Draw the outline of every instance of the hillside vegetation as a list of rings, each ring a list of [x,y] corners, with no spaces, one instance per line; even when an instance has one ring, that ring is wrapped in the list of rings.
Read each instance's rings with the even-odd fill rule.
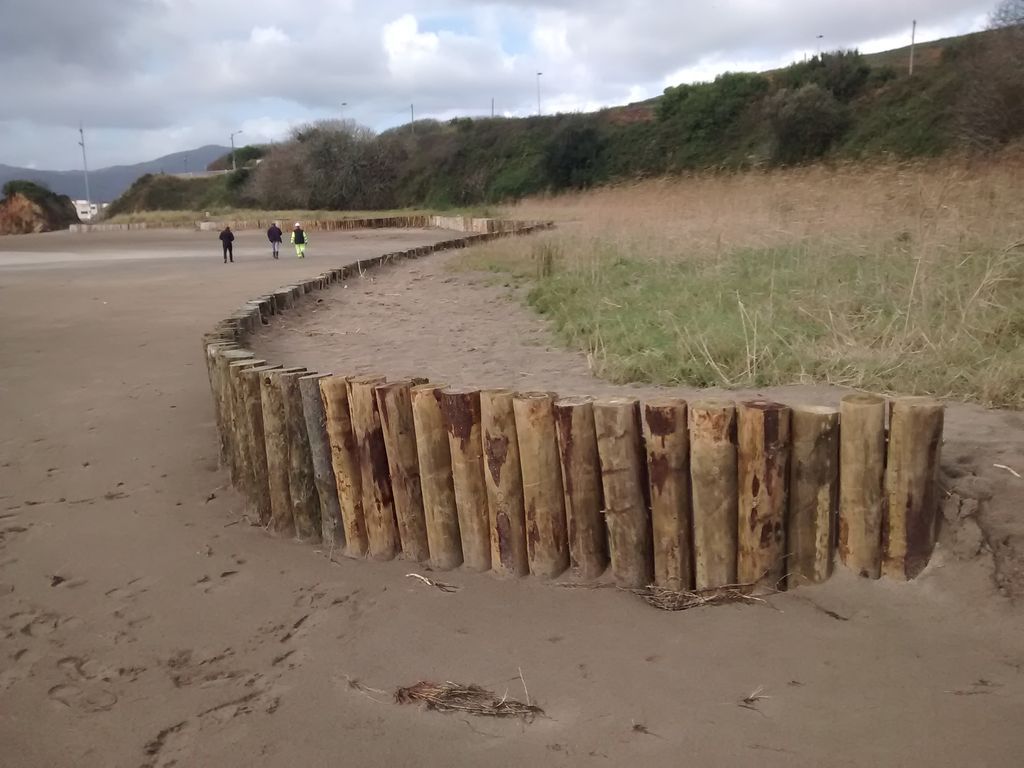
[[[584,188],[626,178],[651,177],[704,169],[737,170],[850,159],[927,157],[962,149],[991,151],[1024,135],[1024,30],[1018,25],[925,45],[912,78],[900,51],[865,57],[855,51],[835,51],[768,73],[729,73],[710,82],[670,87],[655,101],[592,113],[525,118],[454,119],[448,122],[420,121],[376,135],[350,122],[324,122],[297,129],[289,141],[256,150],[240,149],[247,159],[265,150],[260,164],[224,177],[187,181],[160,176],[142,178],[112,209],[111,213],[164,209],[202,209],[228,206],[277,209],[387,209],[409,207],[441,208],[503,202],[534,194]]]

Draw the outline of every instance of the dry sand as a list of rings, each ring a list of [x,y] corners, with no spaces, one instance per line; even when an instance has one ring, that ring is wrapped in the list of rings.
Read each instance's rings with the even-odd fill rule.
[[[0,739],[4,766],[493,765],[647,765],[872,766],[1017,766],[1024,751],[1024,614],[994,587],[995,567],[990,552],[973,553],[968,524],[949,526],[931,567],[913,584],[869,583],[841,573],[826,585],[772,597],[769,605],[731,606],[669,615],[612,590],[574,590],[458,572],[441,577],[463,589],[448,595],[404,576],[422,566],[329,560],[323,551],[275,538],[239,522],[242,505],[217,466],[217,442],[198,334],[245,298],[326,267],[448,236],[442,233],[380,232],[317,237],[308,262],[271,262],[257,233],[240,234],[234,266],[222,264],[214,233],[136,233],[23,236],[0,240]],[[437,379],[597,393],[583,357],[554,348],[542,324],[489,278],[445,273],[442,257],[430,257],[336,289],[324,303],[281,319],[283,335],[263,334],[258,347],[278,360],[327,369],[425,374]],[[1024,427],[1018,415],[951,406],[945,456],[949,482],[966,495],[992,496],[979,517],[1000,557],[1002,592],[1018,595],[1023,482],[991,464],[1023,468]],[[476,683],[524,699],[520,669],[532,700],[547,713],[530,725],[432,713],[391,703],[390,691],[423,679]],[[835,391],[807,388],[783,392],[785,399],[835,399]],[[765,697],[746,708],[740,701],[759,688]]]

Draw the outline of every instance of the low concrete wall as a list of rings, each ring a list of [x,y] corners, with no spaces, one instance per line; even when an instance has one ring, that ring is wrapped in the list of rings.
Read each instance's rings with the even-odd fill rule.
[[[942,404],[926,399],[850,395],[835,409],[761,401],[561,398],[552,393],[517,393],[432,387],[424,378],[388,382],[384,376],[352,377],[346,372],[316,373],[257,360],[245,343],[272,316],[379,265],[535,231],[549,225],[436,216],[429,223],[468,232],[462,237],[345,265],[252,299],[216,325],[203,339],[225,465],[250,508],[254,525],[336,549],[351,557],[390,559],[401,554],[441,570],[460,566],[512,576],[558,577],[568,570],[589,583],[607,571],[619,587],[710,595],[761,588],[780,589],[827,580],[836,558],[866,577],[914,578],[926,565],[935,543],[938,506],[936,480],[942,432]]]
[[[507,221],[498,219],[454,216],[419,215],[364,218],[313,219],[302,223],[305,229],[311,231],[340,231],[387,228],[433,228],[477,234],[511,231],[517,231],[525,227],[543,226],[547,222],[531,221]],[[288,222],[275,219],[223,219],[215,221],[205,220],[192,222],[155,225],[146,222],[128,223],[73,224],[69,226],[69,231],[79,233],[136,230],[154,228],[181,229],[195,229],[199,231],[221,231],[226,225],[237,231],[266,229],[276,220],[286,231],[292,227]]]

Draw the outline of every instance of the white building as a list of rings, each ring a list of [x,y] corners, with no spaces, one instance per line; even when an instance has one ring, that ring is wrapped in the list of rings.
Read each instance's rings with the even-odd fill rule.
[[[78,217],[80,221],[90,221],[99,216],[102,211],[108,207],[108,203],[99,204],[90,202],[86,200],[73,200]]]

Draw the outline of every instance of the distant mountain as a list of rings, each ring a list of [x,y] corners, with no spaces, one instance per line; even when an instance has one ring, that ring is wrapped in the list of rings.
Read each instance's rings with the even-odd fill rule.
[[[230,151],[229,147],[207,145],[196,149],[174,153],[146,162],[131,165],[113,166],[89,171],[90,196],[93,202],[111,202],[119,196],[138,178],[148,173],[177,173],[206,171],[207,165]],[[82,170],[53,171],[14,167],[0,164],[0,186],[12,179],[28,180],[45,186],[57,194],[65,194],[74,199],[85,199],[85,189]]]

